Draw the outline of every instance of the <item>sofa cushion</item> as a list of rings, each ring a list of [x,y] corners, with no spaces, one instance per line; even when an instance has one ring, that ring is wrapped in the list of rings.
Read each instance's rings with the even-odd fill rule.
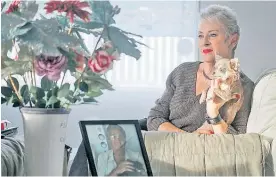
[[[264,169],[265,159],[268,154],[269,143],[257,134],[249,134],[233,135],[229,134],[213,135],[202,135],[190,133],[180,133],[158,132],[143,132],[145,144],[154,176],[251,176],[253,175],[260,176],[264,175]]]
[[[253,94],[252,104],[251,108],[251,112],[248,121],[247,129],[247,133],[252,133],[250,132],[258,133],[272,139],[276,137],[276,69],[272,69],[264,73],[256,83],[255,88]]]

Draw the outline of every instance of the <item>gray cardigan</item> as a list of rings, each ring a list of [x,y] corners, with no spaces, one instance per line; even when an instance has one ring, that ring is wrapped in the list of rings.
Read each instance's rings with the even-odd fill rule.
[[[203,125],[205,121],[206,107],[206,103],[199,104],[200,95],[196,95],[195,89],[197,72],[200,62],[190,62],[184,63],[180,65],[171,72],[167,79],[166,88],[161,98],[156,101],[156,105],[152,108],[149,114],[147,122],[147,126],[149,131],[157,130],[160,125],[165,122],[169,122],[181,129],[187,132],[192,132],[196,130]],[[251,99],[253,91],[254,84],[246,75],[241,72],[240,76],[244,90],[244,102],[242,107],[237,113],[235,118],[231,125],[229,125],[228,132],[226,133],[237,134],[245,133],[248,119],[251,107]],[[223,106],[220,111],[220,113],[223,117],[225,111]]]

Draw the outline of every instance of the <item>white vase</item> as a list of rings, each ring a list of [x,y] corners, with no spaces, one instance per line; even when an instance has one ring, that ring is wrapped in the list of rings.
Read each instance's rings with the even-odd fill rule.
[[[20,109],[23,119],[24,133],[25,155],[24,164],[25,174],[28,176],[63,176],[64,154],[66,131],[68,116],[71,110],[61,109],[55,109],[33,108],[24,107]]]

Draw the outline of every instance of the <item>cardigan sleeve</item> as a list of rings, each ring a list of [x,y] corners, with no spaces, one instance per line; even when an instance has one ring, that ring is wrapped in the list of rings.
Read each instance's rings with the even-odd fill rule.
[[[174,72],[174,71],[169,74],[169,75],[166,82],[166,88],[163,94],[160,98],[156,100],[155,105],[150,111],[147,121],[147,127],[149,131],[153,131],[153,130],[157,131],[159,126],[163,123],[165,122],[169,122],[170,108],[169,109],[170,103],[170,102],[174,94],[175,88],[175,86],[173,82]]]

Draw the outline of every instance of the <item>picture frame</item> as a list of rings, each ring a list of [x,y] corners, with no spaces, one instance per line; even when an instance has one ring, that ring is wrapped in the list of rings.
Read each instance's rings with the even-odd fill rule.
[[[85,120],[79,122],[79,124],[86,152],[91,173],[92,176],[109,176],[107,175],[116,176],[153,176],[149,160],[138,120]],[[121,156],[123,160],[119,158]]]

